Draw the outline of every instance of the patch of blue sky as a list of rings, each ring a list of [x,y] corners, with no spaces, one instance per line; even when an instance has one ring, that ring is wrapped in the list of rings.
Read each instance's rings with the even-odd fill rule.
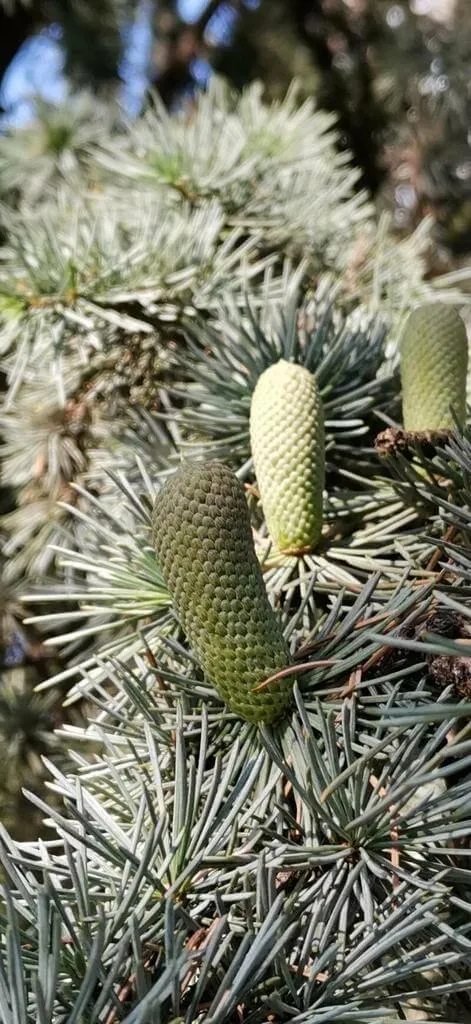
[[[64,54],[59,26],[53,24],[25,42],[7,70],[0,87],[0,104],[6,112],[0,122],[2,128],[12,124],[16,126],[28,123],[34,115],[33,97],[38,96],[50,102],[60,103],[67,97],[68,87],[64,72]],[[120,93],[120,100],[127,113],[131,116],[137,115],[141,109],[149,79],[153,43],[152,30],[152,0],[141,0],[134,22],[124,31],[124,54],[119,67],[119,74],[123,83]],[[231,40],[237,17],[236,11],[229,2],[223,2],[209,21],[206,32],[207,39],[212,43],[228,44]],[[196,21],[205,8],[209,0],[180,0],[178,7],[180,16],[188,22]],[[209,63],[201,57],[193,61],[191,68],[197,87],[203,88],[207,85],[212,73]],[[260,0],[245,0],[245,6],[251,8],[258,7]]]
[[[237,13],[233,6],[229,3],[222,3],[218,8],[208,23],[205,34],[208,41],[214,44],[221,44],[226,45],[230,43],[237,18]]]
[[[197,87],[202,89],[206,88],[212,74],[212,70],[208,61],[202,58],[196,58],[192,61],[190,69]]]
[[[207,6],[208,0],[179,0],[178,7],[178,12],[183,19],[189,22],[193,22],[197,20],[203,12]],[[259,6],[260,0],[245,0],[245,5],[247,8],[254,9]]]
[[[178,12],[181,18],[191,23],[197,20],[207,6],[208,0],[179,0],[178,7]]]
[[[16,125],[26,124],[32,117],[35,110],[31,99],[35,96],[39,96],[50,102],[59,103],[65,99],[67,94],[67,84],[63,73],[64,55],[60,40],[60,32],[56,26],[52,26],[25,42],[16,55],[6,72],[0,87],[0,104],[6,112],[2,122],[5,127],[12,123]]]
[[[129,26],[125,33],[124,44],[124,54],[119,67],[119,74],[124,83],[121,92],[121,101],[127,113],[135,117],[140,111],[149,82],[149,76],[153,44],[153,37],[151,21],[152,5],[148,0],[139,5],[134,22]]]
[[[34,97],[40,97],[48,102],[60,103],[67,97],[68,87],[64,72],[65,57],[61,41],[60,26],[52,25],[26,41],[16,55],[4,76],[0,89],[0,104],[6,112],[1,121],[3,127],[13,124],[17,126],[28,123],[34,115]],[[147,0],[139,5],[134,22],[124,31],[124,54],[118,70],[123,83],[120,92],[120,100],[127,113],[134,117],[140,110],[148,84],[152,48],[151,3]]]

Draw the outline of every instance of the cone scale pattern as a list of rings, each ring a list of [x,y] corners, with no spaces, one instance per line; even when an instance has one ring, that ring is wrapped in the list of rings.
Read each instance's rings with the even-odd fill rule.
[[[156,498],[153,515],[153,540],[159,566],[172,598],[177,615],[206,676],[232,710],[248,721],[268,723],[280,718],[290,699],[292,684],[289,679],[277,681],[258,693],[253,691],[256,686],[288,665],[289,655],[278,620],[269,603],[253,543],[248,509],[243,488],[233,473],[220,462],[187,464],[170,479]]]
[[[451,411],[453,409],[459,423],[464,424],[466,417],[466,382],[468,358],[468,349],[465,325],[455,309],[438,303],[431,303],[418,308],[411,313],[405,325],[400,344],[403,417],[404,429],[411,432],[453,429],[455,425]]]
[[[323,408],[315,377],[304,367],[281,360],[265,371],[258,380],[252,399],[250,423],[251,445],[255,471],[265,518],[270,535],[277,549],[290,554],[300,554],[314,549],[321,538],[323,493],[325,473],[325,445]]]

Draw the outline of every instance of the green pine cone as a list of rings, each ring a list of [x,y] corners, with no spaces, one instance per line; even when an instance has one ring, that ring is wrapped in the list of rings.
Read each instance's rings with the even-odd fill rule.
[[[407,319],[400,343],[403,419],[405,431],[429,431],[453,428],[455,424],[451,412],[452,408],[460,424],[466,422],[466,382],[468,359],[468,349],[465,325],[457,311],[451,307],[438,303],[430,303],[414,310]]]
[[[269,603],[253,543],[248,509],[243,488],[234,474],[222,462],[188,464],[171,477],[156,498],[153,515],[153,540],[160,570],[172,597],[177,615],[206,676],[232,710],[248,721],[269,723],[279,718],[290,700],[292,685],[289,679],[277,681],[260,692],[254,692],[254,687],[287,666],[290,660],[279,621]]]
[[[325,444],[323,406],[315,377],[304,367],[281,360],[262,373],[255,388],[252,399],[250,423],[251,446],[256,477],[268,530],[277,549],[287,553],[297,554],[312,550],[320,540],[322,528],[323,493],[325,474]]]

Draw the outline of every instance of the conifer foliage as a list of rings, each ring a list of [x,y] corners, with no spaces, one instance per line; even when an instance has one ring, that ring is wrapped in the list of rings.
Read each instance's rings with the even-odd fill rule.
[[[403,419],[399,338],[412,307],[431,301],[460,306],[453,280],[424,282],[428,224],[399,244],[355,187],[359,175],[338,151],[330,117],[298,103],[292,90],[283,102],[266,106],[256,86],[235,100],[218,82],[189,111],[171,116],[158,106],[129,127],[105,107],[90,112],[82,98],[61,134],[53,110],[28,130],[36,145],[21,146],[14,132],[0,141],[1,226],[0,289],[2,374],[2,680],[0,685],[1,793],[0,1018],[6,1024],[168,1024],[267,1024],[468,1019],[471,934],[469,849],[471,789],[470,537],[471,433],[463,422],[409,433]],[[274,367],[307,384],[313,409],[270,388],[259,389]],[[315,526],[306,543],[279,544],[283,532],[313,510]],[[39,838],[17,823],[26,806],[42,825]],[[281,465],[269,437],[264,462],[266,421],[280,434]],[[263,421],[254,445],[254,408]]]

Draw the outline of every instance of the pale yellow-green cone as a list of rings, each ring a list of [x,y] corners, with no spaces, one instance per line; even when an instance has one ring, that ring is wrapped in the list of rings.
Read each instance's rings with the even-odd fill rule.
[[[419,307],[410,314],[404,328],[400,342],[403,424],[406,431],[428,431],[451,429],[455,426],[451,410],[453,409],[459,423],[464,425],[466,418],[466,384],[468,357],[468,347],[465,325],[457,311],[451,307],[440,303],[431,303]]]
[[[280,551],[295,554],[309,551],[316,547],[321,537],[323,497],[325,474],[325,444],[323,406],[316,379],[305,367],[281,360],[263,372],[258,381],[252,397],[250,424],[251,446],[255,472],[266,522],[274,547]]]

